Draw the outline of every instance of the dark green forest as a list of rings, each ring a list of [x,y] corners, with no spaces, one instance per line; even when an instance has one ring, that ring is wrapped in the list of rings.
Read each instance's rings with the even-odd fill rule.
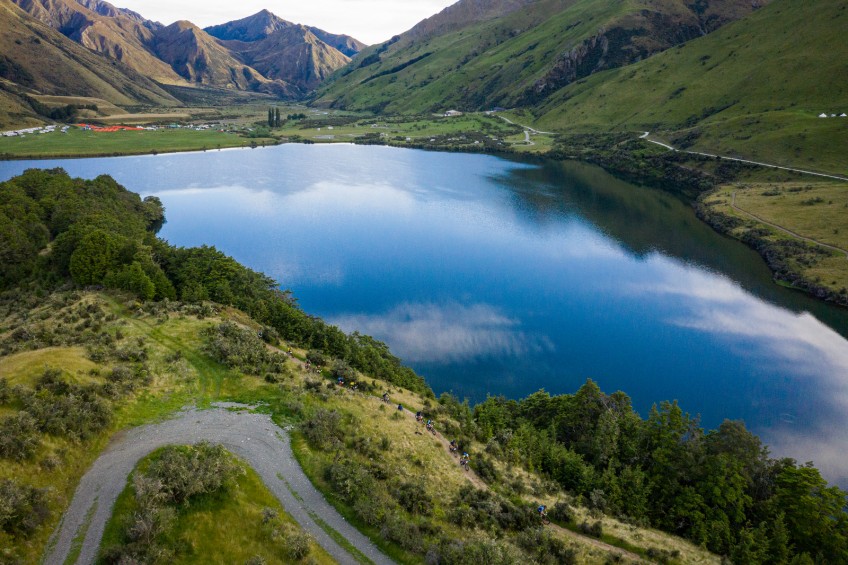
[[[552,396],[542,390],[520,401],[492,397],[472,409],[448,398],[466,433],[486,443],[489,455],[544,473],[567,490],[581,495],[588,507],[636,524],[653,527],[685,537],[717,554],[728,556],[733,563],[848,563],[848,518],[845,492],[829,484],[811,464],[800,465],[792,459],[772,459],[758,437],[749,432],[742,422],[725,420],[718,429],[707,432],[674,401],[655,405],[644,420],[633,409],[629,397],[621,391],[605,395],[594,382],[589,381],[573,395]]]
[[[163,204],[155,197],[140,198],[105,175],[92,180],[72,179],[63,169],[41,170],[32,169],[0,185],[0,291],[24,285],[46,292],[70,283],[82,288],[107,288],[131,292],[141,300],[178,300],[191,303],[210,301],[240,309],[284,339],[304,348],[319,350],[334,358],[342,359],[364,373],[430,396],[432,392],[424,380],[391,354],[386,345],[370,337],[356,333],[349,335],[317,318],[303,312],[289,292],[281,290],[272,279],[245,267],[213,247],[183,248],[173,246],[155,236],[165,221]]]

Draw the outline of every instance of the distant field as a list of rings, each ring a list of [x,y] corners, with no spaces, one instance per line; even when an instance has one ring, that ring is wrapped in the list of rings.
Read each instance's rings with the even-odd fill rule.
[[[742,239],[750,229],[765,229],[772,233],[765,238],[774,242],[783,239],[802,240],[766,224],[774,224],[803,237],[848,251],[848,183],[815,182],[811,183],[761,183],[724,186],[704,200],[705,204],[712,209],[744,221],[744,225],[730,231],[730,235]],[[793,266],[806,278],[834,291],[848,287],[848,259],[845,254],[824,248],[830,255],[811,264],[807,263],[806,258],[799,255]],[[756,215],[761,221],[751,217]]]
[[[146,131],[130,131],[110,133],[97,133],[73,128],[65,134],[59,132],[21,137],[0,138],[0,158],[27,158],[78,157],[121,154],[143,154],[157,152],[171,152],[249,146],[253,142],[261,144],[271,140],[247,139],[236,135],[216,131],[172,130]]]

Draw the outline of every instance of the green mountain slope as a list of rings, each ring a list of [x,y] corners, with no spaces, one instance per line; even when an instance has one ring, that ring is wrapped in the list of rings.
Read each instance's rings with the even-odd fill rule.
[[[621,2],[601,2],[597,0],[541,0],[537,2],[463,0],[450,8],[386,43],[366,49],[330,84],[320,91],[317,104],[341,108],[392,112],[429,111],[451,107],[467,110],[537,104],[566,85],[602,70],[626,65],[710,32],[726,23],[747,15],[767,2],[744,0],[701,0],[694,2],[679,0],[629,0]]]
[[[848,118],[818,118],[819,113],[838,114],[848,111],[848,44],[843,36],[848,23],[848,4],[841,0],[778,0],[738,23],[634,65],[597,74],[558,91],[535,110],[541,127],[573,131],[596,131],[614,129],[664,130],[675,144],[766,159],[774,158],[848,173],[845,156],[848,145]]]

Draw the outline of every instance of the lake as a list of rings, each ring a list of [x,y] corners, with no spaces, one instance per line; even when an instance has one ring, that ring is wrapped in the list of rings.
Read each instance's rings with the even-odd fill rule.
[[[606,392],[626,391],[643,417],[654,402],[676,399],[707,428],[715,428],[724,418],[741,419],[770,445],[773,454],[814,461],[829,480],[848,485],[848,313],[774,284],[764,263],[754,251],[714,232],[696,218],[689,203],[669,193],[625,183],[595,167],[576,163],[530,164],[483,155],[442,153],[369,146],[335,145],[287,145],[268,148],[136,157],[0,163],[0,178],[6,179],[29,167],[64,167],[71,175],[89,178],[106,173],[133,191],[162,198],[169,218],[160,235],[178,246],[213,245],[292,290],[303,308],[349,331],[357,330],[384,340],[439,393],[445,390],[477,402],[492,394],[519,398],[542,388],[552,393],[571,393],[590,377]]]

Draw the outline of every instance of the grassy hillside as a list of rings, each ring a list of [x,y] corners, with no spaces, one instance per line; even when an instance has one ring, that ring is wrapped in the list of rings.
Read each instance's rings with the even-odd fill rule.
[[[725,154],[736,154],[844,173],[848,172],[844,149],[848,148],[848,120],[818,118],[819,113],[848,113],[848,48],[843,31],[848,22],[848,5],[839,0],[808,2],[801,0],[778,0],[740,22],[727,26],[711,34],[628,67],[600,73],[561,90],[536,110],[540,127],[572,131],[603,131],[618,129],[663,131],[676,145]]]
[[[326,87],[319,92],[318,104],[342,108],[391,112],[430,111],[452,107],[464,110],[535,104],[563,85],[603,69],[617,67],[640,59],[716,28],[723,23],[743,16],[762,3],[720,0],[690,5],[678,0],[629,0],[625,2],[599,2],[595,0],[544,0],[531,3],[504,3],[501,9],[506,15],[480,10],[477,19],[458,9],[452,22],[449,10],[425,22],[394,40],[365,50]],[[459,7],[473,2],[466,0]]]

